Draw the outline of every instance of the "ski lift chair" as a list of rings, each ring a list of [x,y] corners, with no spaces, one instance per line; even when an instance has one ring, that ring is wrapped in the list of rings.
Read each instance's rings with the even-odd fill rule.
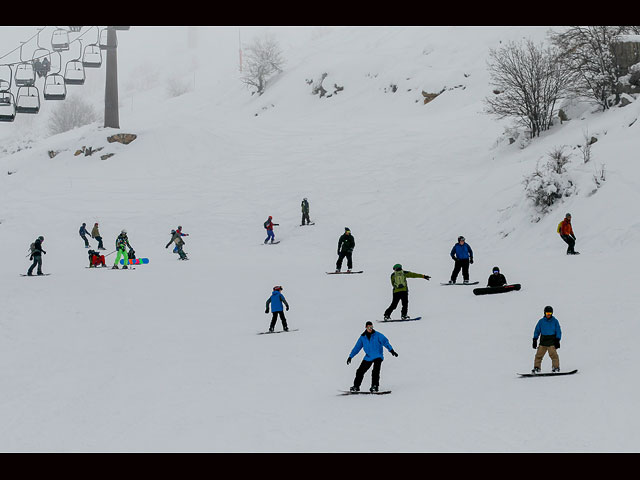
[[[66,97],[66,86],[64,77],[58,73],[48,74],[45,80],[43,94],[45,100],[64,100]]]
[[[34,52],[32,56],[32,60],[35,70],[39,77],[47,76],[51,67],[51,54],[50,50],[43,48],[37,48]]]
[[[37,114],[40,109],[40,101],[39,90],[34,86],[22,86],[18,88],[15,103],[15,109],[17,113],[32,114]]]
[[[80,32],[82,28],[82,26],[69,26],[69,31],[72,32]]]
[[[102,64],[102,55],[101,50],[99,44],[90,44],[84,47],[82,59],[82,65],[86,68],[100,68]]]
[[[81,60],[71,60],[66,63],[64,78],[64,82],[68,85],[83,85],[86,77],[84,68],[83,64]]]
[[[2,91],[0,94],[0,122],[12,122],[15,120],[16,112],[16,108],[15,99],[12,93],[8,91]]]
[[[36,79],[36,71],[32,62],[28,62],[17,64],[14,78],[16,86],[31,86],[35,85]]]
[[[58,28],[52,33],[51,44],[53,51],[68,51],[70,43],[68,31],[64,29]]]

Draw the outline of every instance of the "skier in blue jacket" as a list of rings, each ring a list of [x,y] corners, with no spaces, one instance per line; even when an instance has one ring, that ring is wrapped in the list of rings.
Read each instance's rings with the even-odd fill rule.
[[[460,270],[462,270],[464,284],[469,282],[469,265],[473,263],[473,252],[469,244],[465,243],[465,238],[462,236],[458,236],[458,242],[453,247],[450,253],[451,258],[455,261],[455,265],[451,275],[449,283],[455,283]]]
[[[349,390],[353,392],[359,392],[364,375],[373,364],[372,381],[370,391],[377,392],[379,387],[379,381],[381,366],[383,359],[383,346],[396,358],[398,355],[390,344],[387,338],[382,334],[374,330],[372,321],[368,321],[364,332],[360,335],[347,360],[347,365],[349,365],[353,357],[358,354],[362,348],[365,352],[365,356],[356,372],[354,384]]]
[[[285,298],[282,294],[283,286],[274,286],[271,296],[267,299],[265,313],[269,314],[269,306],[271,306],[272,318],[269,329],[269,332],[273,332],[278,316],[280,316],[284,331],[288,331],[287,321],[284,315],[283,308],[283,303],[287,311],[289,310],[289,306]]]
[[[559,358],[556,350],[560,348],[560,341],[562,333],[559,322],[553,315],[553,308],[547,305],[544,310],[544,317],[537,322],[533,335],[533,347],[536,351],[532,373],[540,372],[541,363],[544,355],[548,352],[552,362],[552,372],[559,372]],[[540,336],[540,347],[536,344]]]

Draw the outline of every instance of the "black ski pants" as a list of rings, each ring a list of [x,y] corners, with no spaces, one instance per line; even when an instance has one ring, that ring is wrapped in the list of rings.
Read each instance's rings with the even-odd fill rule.
[[[85,247],[89,247],[89,242],[85,235],[80,235],[84,241],[85,243]]]
[[[574,247],[575,245],[575,239],[569,235],[561,235],[562,239],[568,244],[567,253],[567,254],[571,254],[575,253]]]
[[[369,369],[373,365],[372,377],[371,386],[379,386],[379,382],[380,376],[381,366],[383,359],[381,358],[377,358],[372,361],[363,360],[360,365],[356,372],[356,375],[354,381],[354,386],[359,388],[363,380],[364,375]]]
[[[346,256],[347,260],[347,266],[348,270],[353,268],[352,259],[352,253],[351,251],[347,251],[345,252],[339,252],[338,259],[336,265],[336,270],[340,270],[342,266],[343,260]]]
[[[302,212],[302,219],[301,224],[304,225],[305,225],[305,219],[307,224],[310,223],[309,213],[307,212]]]
[[[408,291],[402,291],[398,292],[394,292],[392,302],[391,304],[384,313],[385,316],[390,316],[393,311],[397,308],[399,302],[402,301],[401,314],[402,316],[406,316],[408,311]]]
[[[464,281],[469,281],[469,269],[470,259],[456,259],[454,268],[451,275],[451,280],[454,284],[461,269]]]
[[[42,274],[42,256],[40,255],[33,255],[33,262],[29,269],[28,270],[27,274],[31,276],[33,271],[36,266],[37,266],[37,272],[38,274]]]
[[[98,247],[96,248],[103,249],[104,249],[103,242],[102,243],[102,238],[101,236],[97,236],[93,238],[98,241]]]
[[[286,319],[283,311],[273,311],[272,314],[272,318],[269,329],[273,329],[275,326],[279,315],[283,326],[283,328],[288,328]]]

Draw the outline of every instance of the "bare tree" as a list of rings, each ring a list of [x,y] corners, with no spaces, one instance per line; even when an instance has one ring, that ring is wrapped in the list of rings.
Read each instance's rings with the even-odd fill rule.
[[[276,39],[270,35],[266,35],[255,39],[245,50],[245,54],[243,57],[243,74],[240,80],[248,86],[256,89],[256,93],[260,95],[265,91],[269,77],[276,73],[280,73],[285,62],[279,45]]]
[[[573,95],[590,99],[599,105],[605,110],[611,106],[610,97],[616,95],[613,104],[617,104],[621,99],[616,87],[620,75],[615,51],[612,47],[618,35],[625,34],[637,34],[640,30],[639,26],[571,26],[559,32],[553,32],[549,35],[550,41],[560,50],[559,60],[563,68],[573,73],[575,80],[571,89]]]
[[[556,51],[543,45],[537,46],[530,39],[517,43],[512,41],[500,48],[490,50],[489,70],[494,96],[485,99],[487,113],[496,115],[500,118],[513,117],[519,125],[528,129],[532,138],[549,128],[556,111],[556,103],[568,94],[568,89],[572,75],[561,68],[556,60]]]
[[[54,135],[63,132],[98,121],[99,117],[94,108],[81,97],[77,96],[72,96],[61,102],[59,106],[54,110],[49,119],[48,125],[50,133]]]

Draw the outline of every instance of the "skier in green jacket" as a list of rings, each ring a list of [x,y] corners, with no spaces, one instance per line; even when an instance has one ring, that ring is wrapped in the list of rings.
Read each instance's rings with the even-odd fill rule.
[[[401,264],[396,264],[393,268],[393,272],[391,275],[391,283],[393,287],[393,299],[391,304],[384,313],[384,320],[389,320],[391,314],[396,308],[399,302],[402,301],[401,314],[401,319],[409,319],[408,312],[408,293],[407,278],[423,278],[428,280],[432,277],[425,275],[408,271],[404,271]]]

